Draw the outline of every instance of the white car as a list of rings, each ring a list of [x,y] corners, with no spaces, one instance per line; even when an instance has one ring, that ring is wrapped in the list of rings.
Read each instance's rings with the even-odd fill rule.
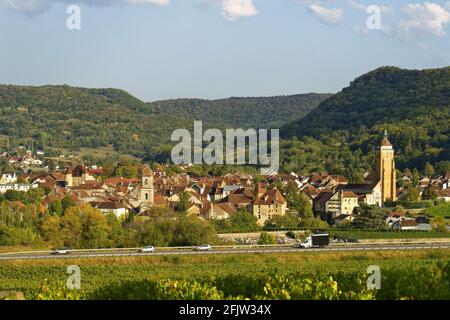
[[[194,250],[199,251],[209,251],[211,250],[211,246],[207,244],[202,245],[199,246]]]
[[[65,247],[64,248],[56,249],[54,249],[52,253],[56,255],[67,255],[71,253],[70,249]]]
[[[154,246],[147,246],[143,248],[140,248],[138,251],[138,252],[143,253],[151,253],[155,252],[155,250]]]

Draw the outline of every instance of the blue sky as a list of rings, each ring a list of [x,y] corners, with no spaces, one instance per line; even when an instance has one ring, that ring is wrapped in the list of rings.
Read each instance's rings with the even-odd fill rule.
[[[123,89],[146,101],[180,97],[221,98],[232,96],[266,96],[312,92],[338,92],[357,76],[383,65],[390,65],[417,69],[450,66],[450,1],[430,1],[296,0],[0,0],[0,83],[25,85],[66,84],[85,87],[114,87]],[[81,30],[69,30],[66,26],[67,15],[66,10],[69,4],[78,4],[81,9]],[[377,4],[381,11],[381,30],[367,30],[366,6]]]

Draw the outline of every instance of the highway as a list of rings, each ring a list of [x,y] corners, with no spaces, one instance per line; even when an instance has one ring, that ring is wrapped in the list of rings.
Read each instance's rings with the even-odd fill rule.
[[[48,251],[11,252],[7,253],[0,253],[0,261],[11,260],[40,259],[68,259],[81,258],[85,259],[105,257],[137,257],[158,256],[181,255],[206,255],[239,254],[253,254],[294,253],[323,252],[381,251],[404,250],[413,250],[450,249],[450,243],[402,243],[394,244],[348,244],[342,245],[334,244],[324,248],[316,248],[300,249],[285,245],[257,246],[220,246],[214,247],[209,251],[195,251],[193,247],[161,248],[156,248],[155,252],[151,253],[139,253],[137,248],[117,249],[74,250],[69,255],[55,255]]]

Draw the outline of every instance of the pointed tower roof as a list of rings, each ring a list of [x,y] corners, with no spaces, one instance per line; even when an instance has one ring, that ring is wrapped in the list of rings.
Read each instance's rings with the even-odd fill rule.
[[[381,142],[381,146],[392,146],[392,145],[388,139],[388,134],[386,128],[384,131],[383,138]]]
[[[142,172],[142,176],[153,176],[153,170],[147,165],[146,164],[143,168]]]
[[[69,163],[66,169],[65,174],[72,174],[73,172],[72,164],[70,163]]]

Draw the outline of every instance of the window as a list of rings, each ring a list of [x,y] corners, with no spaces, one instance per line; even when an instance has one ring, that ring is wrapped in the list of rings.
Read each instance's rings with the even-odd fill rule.
[[[149,200],[149,194],[147,193],[145,193],[145,200]]]
[[[144,181],[144,185],[148,186],[146,185],[150,184],[148,183],[148,179],[145,179]]]

